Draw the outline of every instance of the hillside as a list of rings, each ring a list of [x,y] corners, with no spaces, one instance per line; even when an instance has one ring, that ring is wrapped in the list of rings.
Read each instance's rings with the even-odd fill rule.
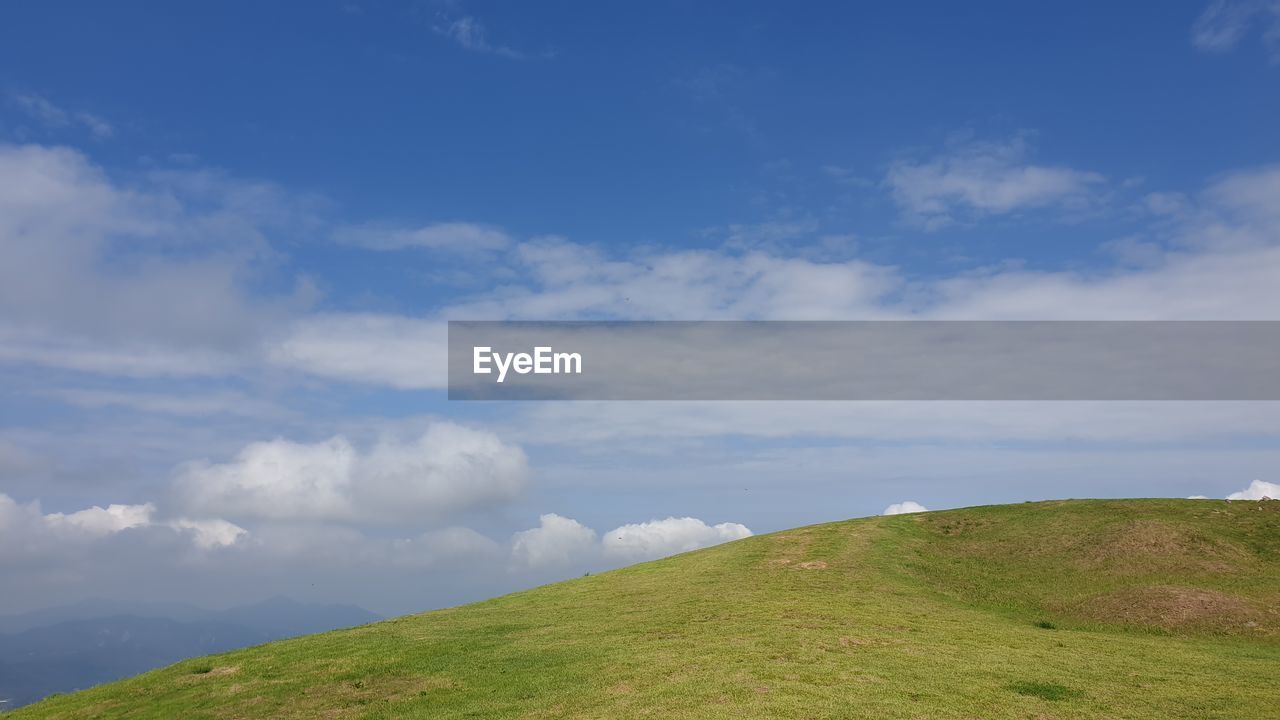
[[[620,718],[863,717],[886,718],[1275,718],[1280,692],[1280,502],[1135,500],[1044,502],[846,521],[781,532],[464,606],[193,660],[74,695],[56,697],[12,713],[12,718]]]

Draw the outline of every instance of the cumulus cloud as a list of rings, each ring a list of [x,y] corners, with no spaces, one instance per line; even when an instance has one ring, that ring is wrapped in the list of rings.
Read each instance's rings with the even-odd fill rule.
[[[554,514],[541,515],[539,527],[517,533],[513,536],[511,556],[513,567],[536,569],[552,567],[587,566],[602,561],[608,564],[629,563],[660,558],[751,536],[752,532],[746,526],[736,523],[722,523],[712,526],[699,519],[690,517],[664,519],[623,525],[603,534],[597,542],[597,532],[572,519]]]
[[[596,550],[596,532],[569,518],[551,513],[541,515],[539,527],[515,533],[512,539],[511,555],[513,563],[530,568],[563,567],[589,559]]]
[[[500,228],[486,224],[462,222],[444,222],[413,228],[372,225],[348,226],[337,229],[334,233],[334,239],[338,242],[372,250],[389,251],[415,248],[455,252],[477,252],[501,250],[511,245],[513,241],[509,235]]]
[[[927,229],[935,229],[953,222],[964,213],[979,215],[1001,215],[1024,209],[1052,207],[1079,209],[1089,205],[1096,187],[1106,179],[1101,174],[1059,166],[1034,165],[1027,161],[1028,147],[1024,139],[1016,138],[1008,143],[974,142],[953,147],[948,152],[925,161],[899,161],[890,167],[884,181],[907,218]]]
[[[435,423],[418,439],[406,442],[385,438],[363,451],[341,435],[312,445],[281,439],[250,444],[229,462],[196,461],[180,467],[174,482],[176,500],[186,511],[205,515],[278,520],[301,519],[392,524],[437,519],[447,514],[505,502],[516,496],[524,486],[527,470],[525,455],[519,448],[502,443],[494,434],[449,423]]]
[[[882,511],[881,515],[894,515],[927,512],[928,508],[914,501],[909,500],[898,503],[891,504]]]
[[[602,541],[605,556],[630,561],[652,559],[689,551],[751,536],[752,531],[740,523],[722,523],[712,526],[696,518],[688,517],[678,518],[670,517],[665,519],[621,526],[605,534]]]
[[[1272,62],[1280,62],[1280,3],[1275,0],[1213,0],[1195,21],[1191,29],[1191,41],[1196,48],[1208,52],[1222,52],[1234,49],[1255,26],[1261,26],[1263,39],[1271,58]]]
[[[95,535],[103,535],[134,527],[150,525],[156,508],[152,503],[137,505],[111,504],[105,508],[96,506],[69,514],[55,513],[44,516],[44,521],[53,528],[71,527]]]
[[[1260,480],[1253,480],[1248,487],[1241,491],[1232,493],[1227,496],[1227,500],[1260,500],[1264,498],[1276,499],[1280,499],[1280,484],[1268,482]]]

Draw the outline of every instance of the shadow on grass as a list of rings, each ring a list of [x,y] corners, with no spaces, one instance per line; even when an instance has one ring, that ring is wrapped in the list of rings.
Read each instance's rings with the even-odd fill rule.
[[[1037,697],[1045,700],[1054,701],[1077,698],[1083,696],[1083,692],[1055,683],[1035,681],[1021,681],[1008,685],[1009,689],[1021,695]]]

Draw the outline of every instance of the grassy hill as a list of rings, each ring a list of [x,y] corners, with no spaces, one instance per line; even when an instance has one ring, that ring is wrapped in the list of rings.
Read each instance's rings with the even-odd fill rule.
[[[1280,502],[1136,500],[1045,502],[855,520],[785,531],[464,606],[198,659],[77,694],[56,697],[12,713],[12,718],[721,718],[1198,718],[1276,718],[1280,695]]]

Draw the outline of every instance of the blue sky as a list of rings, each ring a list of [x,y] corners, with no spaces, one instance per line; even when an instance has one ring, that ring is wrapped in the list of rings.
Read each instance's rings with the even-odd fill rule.
[[[1261,494],[1275,482],[1277,412],[1270,403],[1104,404],[448,404],[441,389],[443,319],[964,318],[1280,319],[1280,6],[1267,0],[1136,3],[567,3],[351,2],[307,4],[25,3],[0,10],[0,536],[12,540],[0,563],[25,581],[3,612],[92,595],[160,595],[228,604],[279,591],[403,612],[794,524],[869,514],[906,499],[937,507],[1060,496]],[[313,589],[310,566],[331,568],[332,583]]]

